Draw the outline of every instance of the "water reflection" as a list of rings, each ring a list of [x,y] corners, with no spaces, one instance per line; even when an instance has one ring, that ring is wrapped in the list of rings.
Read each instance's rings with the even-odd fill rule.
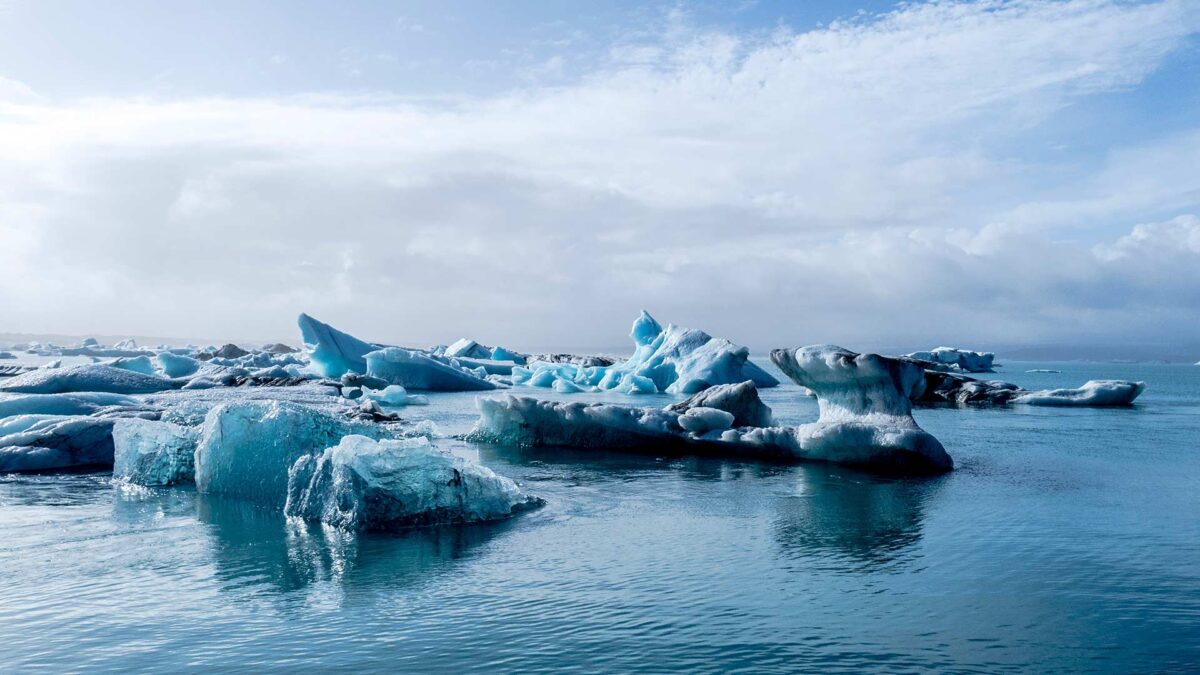
[[[208,495],[196,495],[196,513],[200,522],[208,525],[215,576],[229,587],[266,584],[271,590],[286,593],[319,584],[335,584],[344,593],[382,583],[395,587],[419,583],[431,576],[453,568],[457,563],[506,529],[506,523],[419,529],[396,534],[352,533],[314,523],[285,518],[280,514],[240,500]]]
[[[797,492],[778,500],[773,528],[783,556],[797,563],[842,571],[863,572],[906,567],[916,556],[916,546],[921,539],[925,504],[944,482],[942,477],[926,478],[889,479],[833,466],[806,465],[796,467]]]

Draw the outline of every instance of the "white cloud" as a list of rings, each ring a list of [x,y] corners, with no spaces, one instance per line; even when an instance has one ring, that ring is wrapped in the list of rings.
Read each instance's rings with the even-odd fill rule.
[[[625,325],[643,305],[666,318],[766,347],[778,342],[971,341],[1069,338],[1136,339],[1147,316],[1173,312],[1176,331],[1200,318],[1194,287],[1200,254],[1181,243],[1176,215],[1200,212],[1200,130],[1129,147],[1116,145],[1096,170],[1062,181],[1052,168],[1012,158],[1025,133],[1093,94],[1133,87],[1198,28],[1193,5],[1175,2],[1130,5],[1086,0],[1060,3],[937,3],[800,34],[777,31],[765,38],[698,32],[676,15],[658,39],[614,46],[609,64],[568,85],[531,87],[499,97],[422,102],[387,95],[193,100],[98,99],[66,102],[0,99],[0,310],[7,330],[287,336],[295,313],[306,310],[377,339],[416,344],[470,336],[530,347],[621,344]],[[348,73],[362,65],[363,55],[349,49],[340,56]],[[1124,238],[1112,232],[1146,220],[1149,213],[1167,224],[1139,226]]]

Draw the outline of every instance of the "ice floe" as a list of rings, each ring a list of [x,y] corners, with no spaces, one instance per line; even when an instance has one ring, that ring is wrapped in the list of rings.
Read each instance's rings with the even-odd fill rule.
[[[1065,388],[1024,392],[1012,399],[1013,403],[1042,406],[1070,406],[1109,407],[1130,405],[1145,390],[1145,383],[1119,380],[1092,380],[1077,388]]]
[[[342,438],[338,444],[318,454],[305,455],[297,459],[289,470],[285,512],[289,516],[321,521],[339,528],[376,530],[453,523],[466,523],[502,519],[538,504],[540,500],[523,494],[512,480],[498,475],[487,468],[433,447],[425,437],[382,441],[353,434]]]
[[[111,467],[113,462],[113,445],[111,433],[114,420],[87,416],[54,416],[34,415],[34,419],[10,418],[4,421],[5,427],[16,432],[0,436],[0,473],[60,470],[87,467]]]

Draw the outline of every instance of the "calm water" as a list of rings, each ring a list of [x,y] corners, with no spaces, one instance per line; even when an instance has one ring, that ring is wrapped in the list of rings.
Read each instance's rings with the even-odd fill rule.
[[[998,377],[1033,387],[1077,385],[1092,377],[1143,379],[1150,385],[1134,409],[919,410],[918,422],[941,439],[960,467],[947,477],[893,481],[822,465],[786,466],[589,452],[512,450],[441,441],[519,481],[548,506],[503,524],[382,536],[351,536],[303,525],[185,490],[133,490],[115,487],[102,475],[0,477],[0,659],[5,671],[351,669],[445,672],[514,670],[543,672],[879,670],[946,669],[958,671],[1051,670],[1157,671],[1200,667],[1200,366],[1008,363]],[[408,414],[433,418],[447,432],[465,431],[474,420],[472,396],[453,394]],[[763,396],[786,424],[815,418],[815,404],[783,386]],[[1062,374],[1024,373],[1027,368],[1058,368]]]

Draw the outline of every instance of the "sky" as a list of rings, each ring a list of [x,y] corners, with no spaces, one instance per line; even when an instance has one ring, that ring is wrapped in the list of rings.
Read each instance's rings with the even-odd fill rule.
[[[755,348],[831,342],[854,348],[1062,344],[1200,351],[1200,0],[886,3],[806,2],[211,2],[0,0],[0,332],[296,339],[295,316],[304,311],[368,340],[418,346],[468,337],[518,349],[621,346],[639,309]]]

